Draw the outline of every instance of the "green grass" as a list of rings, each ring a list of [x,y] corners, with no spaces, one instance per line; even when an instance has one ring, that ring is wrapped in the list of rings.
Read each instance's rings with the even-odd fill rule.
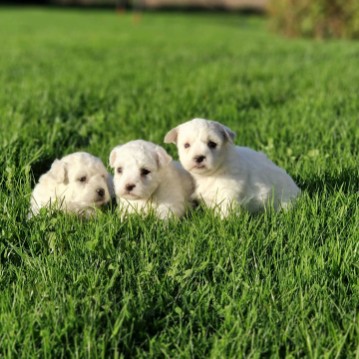
[[[120,15],[110,12],[72,11],[1,8],[0,13],[0,304],[0,358],[112,357],[220,358],[265,357],[355,358],[359,356],[359,225],[358,195],[359,185],[358,157],[359,153],[359,42],[321,42],[284,39],[268,32],[265,19],[219,14],[144,14],[138,22],[130,14]],[[192,117],[205,117],[221,121],[237,132],[236,143],[263,151],[292,175],[304,192],[297,205],[291,212],[253,216],[241,212],[223,221],[201,207],[181,221],[164,224],[153,218],[142,219],[135,217],[122,222],[110,207],[94,220],[84,221],[65,214],[42,214],[29,222],[26,218],[31,190],[40,174],[47,170],[54,159],[77,150],[86,150],[102,158],[105,163],[113,146],[138,137],[161,143],[167,130]],[[165,147],[176,158],[174,145]]]

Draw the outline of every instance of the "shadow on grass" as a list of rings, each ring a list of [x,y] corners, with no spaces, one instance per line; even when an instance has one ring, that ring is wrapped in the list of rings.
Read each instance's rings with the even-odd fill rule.
[[[34,161],[31,162],[31,169],[34,179],[37,181],[41,175],[48,171],[55,159],[60,159],[68,153],[61,149],[72,148],[84,148],[89,145],[89,140],[90,136],[82,136],[74,130],[73,133],[67,133],[65,136],[64,134],[56,140],[52,147],[42,153],[41,156]],[[26,163],[26,159],[24,159],[24,148],[30,152],[31,150],[27,144],[22,145],[26,140],[19,139],[14,143],[12,144],[13,148],[12,147],[11,162],[7,163],[15,164],[16,168],[20,168]]]
[[[336,192],[341,191],[346,194],[351,194],[358,193],[359,189],[359,170],[352,168],[344,168],[340,173],[336,174],[326,172],[320,175],[316,175],[310,178],[306,179],[299,178],[295,179],[303,191],[306,191],[310,194],[314,194],[325,190],[331,194]]]

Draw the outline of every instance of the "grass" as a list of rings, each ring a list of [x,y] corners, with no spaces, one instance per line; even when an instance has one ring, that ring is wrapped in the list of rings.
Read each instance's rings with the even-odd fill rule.
[[[149,13],[136,20],[131,14],[118,15],[107,12],[1,8],[0,13],[0,174],[0,358],[115,357],[209,358],[268,357],[350,358],[359,356],[359,212],[358,208],[359,102],[359,43],[340,41],[323,42],[285,39],[268,32],[265,19],[221,14]],[[134,217],[122,222],[110,207],[93,220],[84,221],[69,215],[44,213],[29,222],[26,218],[31,190],[40,174],[47,170],[54,159],[77,150],[85,150],[99,156],[106,164],[112,146],[141,137],[161,144],[167,130],[192,117],[204,117],[219,120],[237,132],[236,143],[263,151],[292,175],[304,193],[291,212],[253,216],[241,212],[221,222],[208,210],[200,208],[181,221],[164,224],[153,218],[142,219]],[[175,157],[175,147],[164,146]]]

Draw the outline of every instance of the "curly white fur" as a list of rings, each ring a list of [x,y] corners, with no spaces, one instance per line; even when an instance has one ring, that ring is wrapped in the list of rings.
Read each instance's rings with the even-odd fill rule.
[[[235,133],[225,126],[217,122],[204,119],[193,119],[169,131],[163,140],[167,143],[177,144],[180,160],[184,168],[190,172],[195,179],[196,187],[195,195],[199,199],[203,200],[206,205],[217,210],[222,217],[228,216],[233,205],[238,204],[252,213],[262,211],[268,206],[272,206],[277,210],[288,207],[291,202],[299,195],[300,190],[285,170],[277,166],[262,153],[245,147],[238,147],[233,144]]]
[[[110,165],[114,170],[114,185],[116,197],[123,217],[129,213],[135,213],[146,214],[150,211],[154,211],[157,216],[162,219],[167,219],[172,215],[180,217],[184,214],[187,205],[194,188],[192,177],[184,170],[180,164],[173,161],[163,148],[150,142],[139,140],[135,140],[119,146],[115,147],[110,154]]]
[[[37,215],[42,207],[53,207],[65,211],[87,216],[93,214],[97,208],[108,202],[113,192],[112,185],[112,177],[107,171],[100,159],[84,152],[77,152],[54,161],[49,171],[41,176],[38,183],[34,188],[31,199],[29,216]]]

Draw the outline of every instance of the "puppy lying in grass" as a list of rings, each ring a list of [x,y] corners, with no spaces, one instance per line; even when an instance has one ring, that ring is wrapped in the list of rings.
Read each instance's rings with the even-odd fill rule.
[[[234,204],[238,204],[252,213],[262,211],[268,206],[272,206],[277,210],[288,207],[291,202],[299,195],[300,191],[290,176],[281,168],[277,166],[262,153],[245,147],[239,147],[232,144],[236,134],[220,123],[203,119],[193,119],[171,130],[166,134],[164,142],[177,144],[180,161],[185,169],[191,173],[195,180],[196,186],[195,196],[204,201],[206,205],[217,210],[222,217],[227,217]]]
[[[110,165],[114,170],[114,185],[117,202],[123,215],[130,213],[135,213],[146,214],[152,211],[161,219],[167,219],[171,216],[181,217],[184,213],[194,188],[193,181],[190,175],[183,169],[179,163],[174,162],[163,148],[150,142],[139,140],[135,140],[119,146],[115,147],[112,151],[109,159]]]
[[[31,207],[29,216],[37,215],[42,207],[50,207],[62,210],[62,211],[75,213],[80,215],[89,216],[95,213],[95,209],[110,201],[112,191],[113,193],[111,176],[107,171],[100,159],[84,152],[77,152],[54,161],[49,171],[41,176],[38,183],[34,188],[31,199]]]

